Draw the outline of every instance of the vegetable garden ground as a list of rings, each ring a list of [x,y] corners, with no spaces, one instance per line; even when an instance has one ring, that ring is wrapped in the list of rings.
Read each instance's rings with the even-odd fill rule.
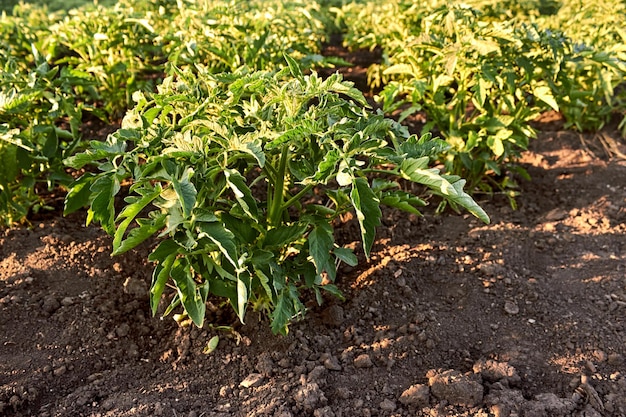
[[[0,214],[0,338],[0,416],[344,416],[494,416],[499,417],[626,416],[626,88],[626,35],[621,26],[626,4],[615,0],[595,5],[577,1],[462,4],[354,1],[120,1],[110,8],[95,4],[51,15],[42,7],[21,5],[0,20]]]
[[[293,324],[287,337],[272,335],[266,321],[250,314],[245,326],[238,325],[236,317],[224,309],[209,317],[210,322],[235,326],[233,332],[177,326],[171,318],[151,318],[147,294],[152,269],[145,260],[148,248],[111,258],[111,239],[96,227],[84,227],[84,214],[48,216],[32,222],[35,227],[7,229],[0,239],[0,385],[0,414],[10,416],[450,416],[626,416],[626,276],[625,210],[626,194],[626,162],[608,157],[603,143],[614,143],[624,153],[623,139],[608,127],[601,132],[604,137],[562,131],[558,120],[540,122],[540,136],[522,158],[534,181],[523,183],[519,209],[513,212],[504,198],[480,201],[493,218],[488,227],[469,217],[447,213],[440,217],[427,213],[422,219],[386,211],[371,261],[340,272],[339,285],[347,297],[344,303],[330,298],[323,307],[313,307],[306,320]],[[343,242],[358,242],[358,226],[350,221],[336,232]],[[220,335],[219,347],[209,355],[202,352],[211,336]],[[448,370],[460,373],[451,379]]]

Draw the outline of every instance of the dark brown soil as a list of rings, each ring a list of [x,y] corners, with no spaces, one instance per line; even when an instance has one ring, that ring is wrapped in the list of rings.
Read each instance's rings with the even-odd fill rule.
[[[539,122],[540,136],[521,159],[534,181],[521,183],[518,210],[511,210],[507,198],[496,196],[479,201],[493,219],[487,226],[464,214],[435,215],[432,207],[420,218],[386,210],[371,260],[341,271],[339,283],[346,300],[329,299],[322,307],[312,306],[305,320],[292,324],[288,337],[272,336],[265,318],[252,312],[243,326],[217,300],[209,307],[214,325],[199,329],[149,315],[148,296],[152,266],[145,261],[151,245],[112,259],[110,238],[96,227],[84,227],[84,213],[65,218],[55,215],[34,221],[32,226],[0,231],[0,416],[225,416],[346,416],[536,416],[626,416],[626,162],[615,157],[615,150],[625,152],[623,139],[611,128],[598,135],[584,135],[560,130],[559,120]],[[351,221],[336,231],[338,240],[356,245],[357,226]],[[216,351],[202,353],[214,335],[221,337]]]

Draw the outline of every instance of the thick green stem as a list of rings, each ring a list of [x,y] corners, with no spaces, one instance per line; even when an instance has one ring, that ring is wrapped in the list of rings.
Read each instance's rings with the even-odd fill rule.
[[[297,202],[305,195],[314,187],[314,184],[309,184],[306,186],[295,195],[282,205],[282,207],[281,211],[283,211],[287,209]]]
[[[288,146],[282,150],[278,168],[276,172],[273,191],[268,215],[268,219],[269,225],[275,227],[280,225],[282,214],[283,199],[286,170],[289,152]]]

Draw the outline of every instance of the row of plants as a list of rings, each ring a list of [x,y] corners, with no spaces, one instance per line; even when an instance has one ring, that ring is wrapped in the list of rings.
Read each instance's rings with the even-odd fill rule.
[[[277,70],[284,66],[283,52],[289,53],[304,69],[343,61],[323,57],[319,54],[329,24],[317,3],[270,1],[147,1],[123,0],[110,7],[95,5],[49,14],[45,8],[24,4],[15,7],[12,14],[0,16],[0,64],[4,72],[0,75],[0,158],[6,162],[0,170],[0,216],[5,225],[23,221],[28,213],[46,206],[41,195],[68,184],[68,175],[61,161],[82,146],[81,128],[86,120],[99,120],[105,124],[116,124],[133,103],[131,97],[135,91],[152,92],[171,68],[192,68],[199,63],[212,73],[231,72],[242,66],[262,70]]]
[[[489,217],[463,189],[465,181],[457,176],[443,175],[433,166],[446,144],[427,135],[420,138],[410,135],[405,127],[370,110],[362,94],[335,74],[322,81],[310,67],[339,62],[318,55],[328,24],[321,23],[319,6],[285,2],[229,3],[122,3],[113,8],[98,6],[51,15],[27,6],[18,7],[10,18],[3,15],[3,60],[0,153],[4,163],[0,185],[3,218],[8,225],[26,218],[27,212],[45,204],[42,192],[67,188],[65,214],[87,207],[87,224],[95,220],[113,237],[113,254],[122,253],[153,237],[159,243],[149,258],[156,264],[150,294],[154,313],[170,283],[176,288],[165,315],[180,305],[195,324],[202,326],[208,294],[225,297],[242,321],[249,305],[267,312],[274,332],[285,333],[289,322],[304,313],[303,291],[322,302],[322,290],[341,296],[333,283],[341,261],[353,265],[358,261],[353,251],[335,244],[333,228],[347,212],[354,211],[360,226],[364,253],[368,258],[384,204],[416,214],[427,201],[402,189],[400,181],[419,183],[455,207],[465,208],[485,222]],[[120,129],[103,140],[84,141],[81,129],[87,115],[109,124],[125,113]],[[131,184],[120,212],[114,207],[123,184]]]
[[[427,119],[421,133],[433,131],[443,136],[451,148],[440,156],[448,172],[468,178],[470,188],[486,192],[503,191],[514,198],[515,186],[507,172],[521,172],[514,163],[535,133],[530,122],[543,112],[552,109],[563,114],[566,126],[583,131],[598,131],[616,114],[626,115],[624,86],[626,74],[626,35],[620,23],[626,18],[626,5],[620,1],[610,1],[601,5],[572,1],[560,5],[535,2],[523,2],[513,6],[507,2],[489,3],[478,1],[458,5],[435,1],[426,4],[391,0],[383,2],[349,3],[338,10],[340,24],[346,32],[343,43],[350,49],[381,49],[383,62],[371,65],[367,74],[371,89],[381,89],[377,99],[388,114],[396,113],[401,120],[419,112]],[[626,134],[626,117],[620,125]]]
[[[87,223],[98,222],[113,238],[113,254],[124,253],[149,239],[157,245],[149,258],[155,264],[150,292],[152,312],[157,313],[162,297],[170,297],[164,315],[181,308],[197,326],[203,324],[208,295],[223,297],[243,322],[248,307],[263,310],[269,315],[273,332],[286,333],[290,321],[305,314],[306,297],[322,301],[324,291],[340,296],[334,283],[340,262],[356,265],[357,254],[335,242],[333,230],[352,212],[361,230],[362,251],[369,257],[384,205],[417,214],[434,197],[442,204],[466,210],[487,223],[489,218],[470,195],[478,191],[505,190],[514,197],[511,173],[516,158],[535,134],[529,122],[546,109],[559,110],[577,129],[598,128],[625,102],[615,91],[625,79],[620,31],[602,31],[607,47],[568,37],[548,25],[560,17],[558,8],[535,13],[525,4],[508,10],[476,2],[474,7],[398,1],[277,1],[124,0],[109,8],[98,5],[53,13],[23,4],[1,18],[0,133],[0,215],[7,226],[22,221],[30,212],[46,207],[45,192],[66,190],[65,213],[87,208]],[[338,31],[349,48],[381,49],[384,61],[369,68],[370,85],[379,91],[380,110],[372,111],[362,93],[336,74],[321,78],[314,68],[344,63],[340,59],[320,56],[321,47]],[[87,120],[122,126],[105,140],[83,137]],[[427,119],[421,135],[412,135],[400,122],[420,111]]]

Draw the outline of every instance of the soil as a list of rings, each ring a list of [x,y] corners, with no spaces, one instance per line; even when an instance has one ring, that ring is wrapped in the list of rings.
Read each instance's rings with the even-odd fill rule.
[[[623,139],[613,127],[594,135],[563,131],[561,120],[547,117],[537,123],[540,134],[520,161],[533,180],[521,182],[516,211],[504,196],[477,197],[493,220],[486,226],[467,214],[447,212],[439,216],[431,206],[421,218],[386,210],[371,259],[341,270],[338,284],[346,300],[328,298],[322,306],[312,305],[304,321],[293,323],[287,336],[272,336],[266,317],[251,311],[244,326],[215,299],[209,305],[209,324],[201,329],[149,314],[148,296],[152,267],[146,260],[150,243],[130,253],[111,258],[111,239],[95,226],[84,227],[85,212],[63,218],[58,212],[31,219],[31,226],[0,231],[0,416],[206,416],[313,416],[317,417],[388,416],[626,416],[626,162],[616,156],[625,151]],[[337,240],[357,246],[358,226],[351,220],[337,230]],[[206,353],[207,343],[216,334],[220,339],[216,350]]]

